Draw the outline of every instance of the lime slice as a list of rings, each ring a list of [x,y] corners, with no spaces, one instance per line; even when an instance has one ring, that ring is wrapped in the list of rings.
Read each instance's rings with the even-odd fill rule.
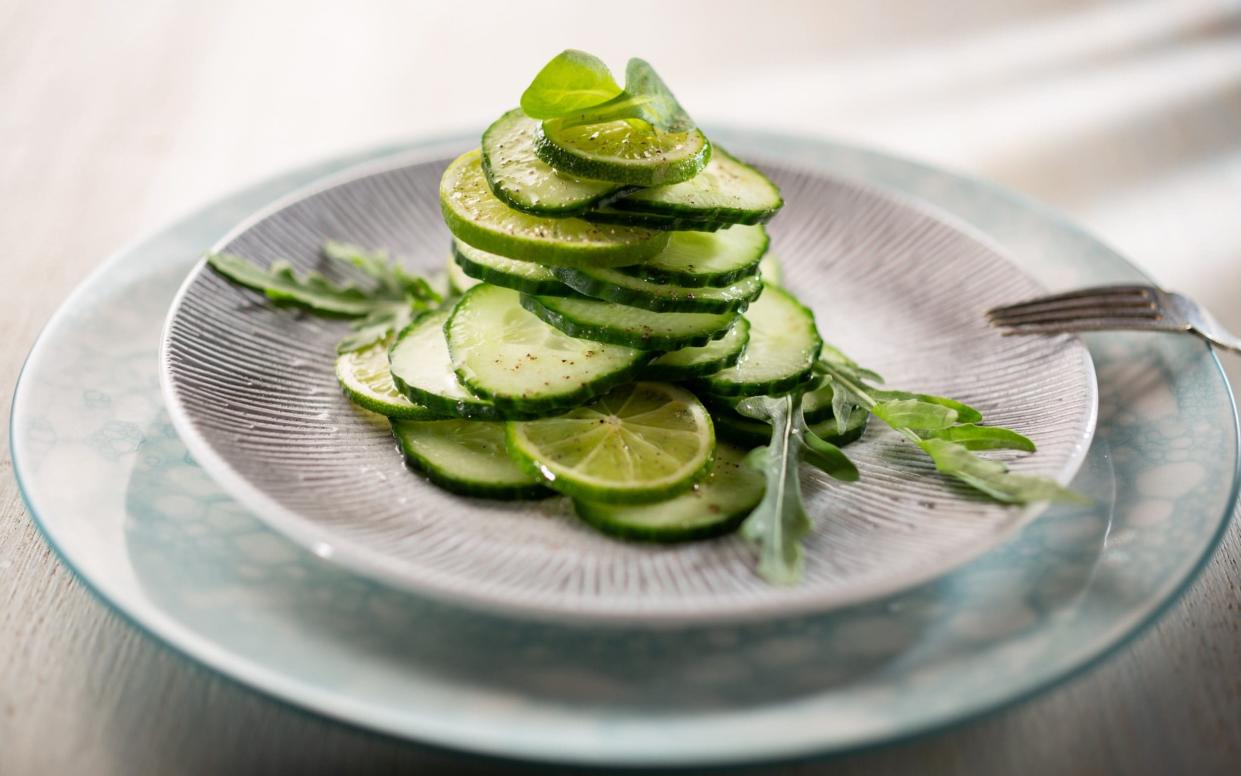
[[[686,490],[709,472],[715,445],[714,432],[709,415],[697,398],[684,389],[661,383],[637,383],[619,388],[591,403],[556,417],[508,424],[509,453],[544,480],[549,487],[578,499],[616,503],[644,503],[666,499]]]
[[[575,501],[575,509],[582,519],[607,533],[634,540],[661,542],[687,541],[721,535],[735,529],[760,501],[765,489],[764,474],[744,462],[746,453],[731,445],[719,444],[716,449],[714,465],[709,475],[694,487],[668,500],[650,504],[625,505],[581,500]]]
[[[437,417],[435,413],[425,406],[411,401],[396,388],[389,369],[388,352],[392,339],[391,337],[364,348],[340,354],[336,362],[336,374],[342,390],[351,401],[362,408],[393,418],[418,419]]]

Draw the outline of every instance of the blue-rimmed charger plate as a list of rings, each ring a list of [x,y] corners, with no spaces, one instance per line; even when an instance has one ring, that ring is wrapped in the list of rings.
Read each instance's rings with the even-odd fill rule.
[[[1099,374],[1100,410],[1097,434],[1075,487],[1096,497],[1093,507],[1051,510],[996,551],[939,581],[884,601],[826,616],[755,625],[700,628],[681,633],[632,629],[621,633],[524,622],[472,613],[397,592],[331,567],[270,531],[222,492],[192,461],[166,419],[156,374],[160,324],[180,281],[202,251],[249,213],[313,179],[399,149],[382,149],[284,175],[217,202],[122,252],[85,282],[54,318],[32,352],[15,397],[11,431],[15,468],[30,510],[52,545],[100,596],[169,645],[249,685],[323,714],[402,736],[499,755],[568,761],[643,764],[723,763],[847,749],[932,729],[1030,694],[1088,665],[1147,624],[1182,590],[1215,546],[1236,497],[1238,454],[1236,418],[1229,389],[1214,355],[1195,340],[1170,336],[1104,335],[1088,340]],[[790,137],[718,132],[720,139],[925,199],[991,235],[1032,275],[1053,288],[1139,277],[1123,259],[1052,214],[992,187],[857,149]]]

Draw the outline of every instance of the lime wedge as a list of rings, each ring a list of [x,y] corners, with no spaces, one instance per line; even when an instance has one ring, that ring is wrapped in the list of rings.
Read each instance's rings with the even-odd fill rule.
[[[638,383],[621,387],[587,405],[556,417],[508,423],[508,451],[529,471],[539,476],[549,487],[576,498],[615,503],[642,503],[664,500],[686,490],[710,471],[715,442],[710,416],[694,395],[684,389],[661,383]]]

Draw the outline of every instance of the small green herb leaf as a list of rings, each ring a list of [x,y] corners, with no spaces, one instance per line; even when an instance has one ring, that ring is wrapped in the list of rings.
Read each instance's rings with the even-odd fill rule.
[[[975,423],[982,420],[982,414],[977,410],[961,402],[946,397],[896,390],[885,389],[870,391],[870,395],[878,401],[883,402],[895,400],[913,400],[942,406],[954,410],[956,414],[956,422],[965,423]]]
[[[432,289],[426,279],[406,272],[399,263],[389,258],[385,251],[371,252],[355,245],[332,241],[326,241],[322,248],[323,255],[329,259],[351,264],[378,282],[380,292],[393,297],[410,297],[416,301],[438,303],[442,301],[441,296]]]
[[[741,535],[759,548],[758,574],[774,584],[792,584],[800,580],[803,562],[802,540],[812,528],[801,498],[798,462],[802,446],[798,431],[797,420],[800,416],[801,393],[779,397],[755,397],[741,401],[737,407],[743,414],[768,421],[772,427],[772,441],[767,447],[756,448],[747,459],[751,465],[765,473],[766,489],[762,500],[741,526]]]
[[[860,475],[857,468],[839,447],[821,438],[808,428],[802,427],[802,440],[805,447],[804,454],[805,460],[836,479],[849,482],[857,481]]]
[[[319,315],[357,319],[352,323],[353,332],[338,342],[337,350],[342,353],[360,349],[381,340],[410,323],[414,313],[442,300],[424,278],[408,273],[382,253],[372,253],[344,243],[328,242],[323,247],[324,257],[353,265],[377,282],[377,288],[367,290],[353,284],[337,284],[316,271],[299,277],[287,261],[276,261],[266,270],[243,258],[230,254],[212,254],[207,257],[208,264],[221,275],[238,284],[261,292],[278,304],[299,306]]]
[[[231,254],[212,254],[207,257],[208,264],[219,273],[235,283],[261,292],[276,303],[300,306],[322,315],[333,317],[357,317],[367,315],[374,306],[371,296],[365,291],[352,284],[341,285],[334,283],[321,274],[313,271],[299,278],[290,263],[278,260],[265,270],[239,256]]]
[[[913,399],[894,399],[880,402],[870,409],[873,414],[893,427],[898,429],[905,428],[917,431],[940,431],[957,423],[958,416],[956,410],[934,403]]]
[[[1036,451],[1036,447],[1032,440],[1017,432],[1006,428],[981,426],[972,424],[962,424],[939,430],[930,435],[935,438],[958,443],[970,450],[992,450],[1005,449],[1018,450],[1031,453]]]
[[[1062,487],[1050,479],[1013,473],[1001,462],[983,458],[971,452],[961,443],[933,438],[919,441],[919,445],[931,458],[939,472],[958,479],[979,491],[1001,502],[1018,504],[1052,500],[1082,502],[1085,498]]]
[[[559,54],[544,66],[521,97],[521,108],[526,115],[535,119],[546,119],[564,116],[605,103],[620,94],[622,89],[614,80],[608,68],[601,60],[586,52],[569,49]]]

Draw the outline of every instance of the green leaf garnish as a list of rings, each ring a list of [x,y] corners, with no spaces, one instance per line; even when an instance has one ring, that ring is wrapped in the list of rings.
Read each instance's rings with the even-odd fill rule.
[[[803,458],[836,479],[853,482],[858,479],[858,470],[838,447],[821,439],[806,427],[801,408],[803,392],[778,397],[762,396],[747,398],[737,404],[737,410],[748,417],[767,421],[772,426],[772,438],[769,446],[756,448],[747,459],[750,465],[764,472],[767,481],[764,497],[741,526],[741,535],[759,548],[758,574],[776,584],[792,584],[800,579],[803,561],[801,541],[812,528],[801,497],[798,463]]]
[[[939,439],[960,444],[970,450],[990,450],[1007,449],[1035,453],[1036,447],[1032,440],[1017,432],[1010,429],[999,427],[982,426],[971,423],[966,423],[938,430],[928,436]]]
[[[1081,502],[1087,500],[1082,496],[1066,489],[1050,479],[1013,473],[1001,462],[983,458],[974,454],[964,444],[937,438],[919,440],[919,445],[931,458],[939,472],[957,479],[979,491],[1001,502],[1019,504],[1053,500]]]
[[[558,119],[566,127],[623,120],[638,120],[661,131],[676,133],[688,132],[694,128],[694,122],[650,64],[636,57],[627,63],[625,89],[621,89],[615,82],[606,66],[597,58],[582,51],[566,50],[548,63],[538,74],[522,96],[521,105],[527,116],[538,119]]]
[[[367,292],[352,284],[337,284],[317,272],[310,272],[299,278],[288,261],[278,260],[267,269],[263,269],[243,258],[233,254],[210,254],[207,258],[208,264],[222,275],[238,284],[261,292],[276,303],[300,306],[329,317],[355,317],[367,315],[373,308],[373,301]]]
[[[833,389],[833,409],[838,413],[862,406],[927,453],[940,473],[952,477],[1001,502],[1018,504],[1046,500],[1082,500],[1079,496],[1050,479],[1012,473],[1004,463],[975,455],[974,450],[1009,449],[1034,452],[1036,448],[1032,440],[1011,429],[977,425],[983,415],[970,406],[944,397],[877,388],[870,384],[877,375],[861,367],[835,348],[826,347],[816,369],[827,377]]]
[[[535,119],[557,118],[605,103],[624,91],[614,80],[608,68],[601,60],[586,52],[569,49],[559,54],[545,65],[522,95],[520,105],[526,115]]]
[[[337,283],[314,271],[299,277],[288,261],[278,260],[265,270],[244,258],[233,254],[209,254],[206,261],[218,273],[237,284],[259,291],[278,304],[296,306],[326,317],[358,319],[352,323],[353,333],[343,338],[336,348],[341,353],[360,349],[381,340],[410,323],[415,312],[442,301],[424,278],[410,274],[382,253],[369,253],[359,248],[341,243],[327,242],[322,249],[326,258],[351,264],[376,281],[376,289],[364,289],[353,283]]]
[[[954,410],[939,404],[913,399],[893,399],[880,402],[871,408],[871,412],[877,417],[894,427],[908,428],[917,431],[937,431],[945,429],[957,423],[958,413]]]
[[[780,397],[756,397],[744,400],[738,404],[738,410],[749,416],[767,420],[772,425],[772,438],[769,446],[757,448],[748,455],[747,461],[765,474],[766,488],[763,498],[740,527],[741,535],[759,548],[758,573],[768,581],[778,584],[792,584],[800,580],[803,562],[802,540],[812,528],[801,497],[798,464],[802,447],[796,421],[801,415],[801,393]]]

